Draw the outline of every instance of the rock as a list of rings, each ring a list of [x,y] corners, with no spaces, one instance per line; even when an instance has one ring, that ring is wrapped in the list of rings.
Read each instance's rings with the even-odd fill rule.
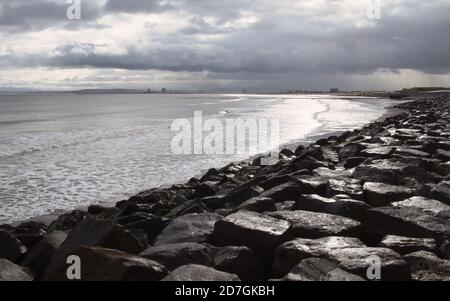
[[[88,207],[88,213],[93,215],[97,215],[102,213],[108,210],[109,208],[99,205],[92,205]]]
[[[271,198],[274,202],[280,202],[292,200],[296,200],[300,194],[300,190],[299,187],[296,183],[290,182],[283,184],[272,188],[262,193],[260,196],[263,197]]]
[[[277,246],[284,242],[287,238],[287,232],[290,226],[289,222],[279,219],[254,212],[244,211],[240,211],[231,215],[216,223],[214,231],[214,239],[217,244],[223,246],[231,245],[236,246],[246,246],[250,248],[259,256],[265,260],[270,261]]]
[[[346,159],[345,159],[344,163],[344,167],[348,169],[357,167],[358,166],[364,162],[367,158],[365,157],[350,157]]]
[[[363,187],[364,198],[366,202],[375,207],[380,207],[388,205],[390,203],[403,200],[413,195],[413,190],[409,188],[401,186],[395,186],[382,183],[366,182]]]
[[[369,157],[386,158],[393,154],[395,152],[395,148],[394,147],[386,146],[379,146],[375,147],[370,147],[364,150],[360,153],[362,156]]]
[[[153,260],[165,266],[170,270],[172,270],[178,267],[189,264],[196,264],[208,266],[212,266],[213,262],[210,256],[210,251],[208,247],[197,243],[193,243],[181,243],[162,245],[155,247],[151,247],[140,253],[140,256],[149,259]]]
[[[154,261],[126,253],[116,250],[97,247],[80,246],[72,250],[71,255],[79,256],[81,264],[81,280],[86,281],[159,281],[169,273],[165,267]],[[67,266],[66,262],[61,262],[60,265],[54,267],[53,273],[45,278],[46,281],[67,281]]]
[[[360,233],[361,224],[354,220],[339,216],[328,214],[297,210],[295,211],[279,211],[271,213],[268,213],[268,215],[276,218],[285,220],[291,223],[291,228],[289,231],[290,235],[294,237],[310,238],[312,239],[327,236],[343,236],[358,237]]]
[[[300,176],[301,177],[296,177],[296,183],[298,184],[300,193],[305,194],[317,194],[325,197],[328,182],[327,178],[320,177]],[[295,200],[297,199],[296,197]]]
[[[328,147],[323,146],[319,148],[316,148],[311,154],[311,156],[321,161],[328,161],[334,163],[338,163],[339,161],[339,157],[337,152],[332,149]]]
[[[67,233],[62,231],[53,231],[41,240],[27,255],[22,263],[23,266],[27,267],[32,270],[38,279],[42,277],[45,270],[49,264],[52,258],[56,251],[63,242],[67,237]]]
[[[439,258],[432,253],[424,251],[419,251],[404,256],[403,258],[409,263],[412,275],[412,280],[423,281],[450,281],[450,260],[444,260]]]
[[[281,277],[285,275],[296,265],[301,261],[308,258],[317,257],[325,257],[329,254],[331,250],[338,249],[356,247],[366,247],[358,238],[342,237],[331,236],[333,237],[325,237],[317,239],[304,239],[298,238],[294,240],[284,243],[277,248],[274,259],[272,270],[273,276],[277,277]]]
[[[60,246],[57,250],[44,273],[43,279],[52,279],[61,267],[65,266],[66,262],[68,256],[73,255],[73,250],[80,246],[84,246],[88,247],[93,246],[120,250],[132,254],[138,254],[143,250],[143,246],[139,242],[130,232],[119,226],[109,221],[98,220],[94,218],[88,217],[76,226],[70,233],[65,241]]]
[[[297,156],[301,154],[305,151],[305,146],[303,145],[298,145],[298,146],[295,151],[296,152],[294,152],[296,156],[297,154]]]
[[[214,261],[215,268],[221,271],[227,272],[232,274],[236,274],[241,280],[246,281],[253,281],[260,280],[264,279],[266,273],[264,265],[256,256],[252,250],[246,247],[242,246],[228,246],[219,250],[213,257]]]
[[[345,271],[339,268],[339,266],[332,262],[326,259],[320,258],[310,258],[302,261],[291,270],[288,275],[283,278],[282,281],[346,281],[364,281],[364,279],[358,276]]]
[[[404,261],[400,255],[392,250],[385,248],[373,248],[363,247],[361,248],[345,248],[332,250],[328,255],[330,260],[338,263],[341,268],[349,272],[360,276],[368,280],[375,280],[373,279],[368,279],[367,274],[369,270],[374,264],[379,263],[381,270],[381,280],[386,281],[403,281],[410,280],[411,277],[408,264]]]
[[[437,149],[434,155],[433,154],[433,158],[436,158],[444,162],[448,162],[450,159],[450,151],[441,149]]]
[[[434,239],[420,238],[416,238],[404,237],[392,235],[386,235],[380,243],[379,246],[388,248],[393,250],[402,255],[419,251],[425,251],[436,252],[437,248],[436,243]]]
[[[243,203],[237,207],[234,211],[242,211],[240,210],[252,211],[262,213],[268,211],[276,211],[277,209],[274,202],[271,198],[263,197],[255,197]]]
[[[147,235],[148,241],[152,241],[157,237],[155,236],[159,235],[166,225],[166,221],[159,217],[154,215],[148,214],[147,215],[146,217],[141,219],[124,225],[125,228],[130,229],[140,229],[144,231]]]
[[[238,205],[246,201],[263,193],[264,189],[258,186],[243,186],[235,189],[229,193],[226,197],[227,201],[232,202]]]
[[[0,230],[0,258],[3,258],[15,263],[19,261],[23,257],[27,250],[25,246],[17,239],[12,235],[4,230]]]
[[[429,194],[430,198],[438,200],[448,205],[450,205],[450,182],[443,181],[438,185],[434,185],[431,190]]]
[[[78,210],[74,210],[74,211],[63,214],[59,216],[57,220],[52,223],[49,227],[48,232],[55,231],[67,231],[71,230],[79,223],[88,216],[88,213],[84,211]]]
[[[271,177],[268,179],[258,184],[258,186],[262,187],[264,190],[268,190],[280,185],[290,182],[292,180],[291,176],[287,175],[283,175],[281,176],[277,176]]]
[[[390,184],[395,184],[398,180],[398,174],[405,168],[404,164],[398,161],[388,160],[373,160],[372,162],[360,165],[355,169],[353,173],[353,177],[360,180],[362,182],[378,182]]]
[[[219,194],[221,195],[216,195],[202,198],[200,201],[208,207],[214,210],[221,209],[229,200],[227,196],[223,194]]]
[[[194,264],[190,264],[178,268],[173,271],[167,276],[161,280],[166,281],[227,281],[238,281],[240,280],[237,275],[215,270],[215,269],[208,267]]]
[[[367,217],[363,225],[365,232],[383,236],[391,234],[394,235],[410,237],[427,238],[441,239],[450,236],[450,220],[443,219],[424,213],[421,209],[411,208],[387,207],[378,208],[367,210]]]
[[[6,259],[2,258],[0,258],[0,281],[31,281],[35,280],[31,272],[27,269],[13,263]]]
[[[351,143],[346,145],[339,150],[339,156],[340,160],[343,160],[351,157],[355,157],[359,155],[359,154],[365,147],[362,145],[358,143]]]
[[[339,194],[345,194],[351,197],[352,199],[361,200],[363,199],[363,194],[362,187],[359,182],[360,181],[350,178],[341,178],[337,179],[331,179],[328,181],[326,197],[332,197]]]
[[[295,210],[301,210],[308,211],[325,213],[342,216],[361,221],[364,217],[366,211],[372,207],[363,202],[355,200],[347,199],[337,199],[325,198],[318,195],[310,194],[312,195],[301,195],[299,199],[295,204],[292,209]]]
[[[417,157],[430,157],[431,155],[429,153],[415,149],[406,147],[397,147],[395,153],[395,154],[402,155]]]
[[[395,202],[391,204],[391,205],[395,207],[410,208],[415,208],[420,209],[427,213],[435,215],[440,213],[441,212],[446,210],[450,210],[450,206],[441,202],[436,200],[430,199],[423,197],[418,196],[403,200],[405,201]]]
[[[214,228],[215,223],[223,218],[223,217],[215,213],[202,213],[198,214],[188,214],[177,218],[173,220],[168,224],[157,238],[155,239],[154,244],[156,246],[174,243],[193,242],[201,243],[210,241]]]
[[[201,183],[195,187],[195,192],[194,197],[201,198],[214,195],[217,193],[217,189],[215,186],[214,182],[204,182],[202,183]]]
[[[32,221],[22,223],[15,228],[12,232],[15,238],[22,242],[22,243],[27,249],[31,249],[38,244],[41,239],[45,236],[47,228],[43,223]]]
[[[297,170],[307,169],[307,170],[311,171],[317,168],[321,167],[325,167],[333,169],[334,165],[333,164],[328,162],[320,161],[310,156],[308,156],[305,158],[300,157],[292,161],[292,162]]]

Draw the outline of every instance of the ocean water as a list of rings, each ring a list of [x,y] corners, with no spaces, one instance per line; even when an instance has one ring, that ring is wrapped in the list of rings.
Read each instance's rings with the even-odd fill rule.
[[[217,118],[221,120],[238,118],[247,119],[280,119],[280,144],[284,145],[293,142],[308,142],[311,136],[348,130],[362,125],[381,116],[387,106],[394,104],[389,100],[334,97],[321,95],[215,95],[40,95],[0,96],[0,223],[10,223],[49,213],[56,210],[68,210],[96,203],[114,203],[146,189],[165,184],[185,181],[211,167],[220,167],[230,162],[246,159],[247,154],[225,155],[174,155],[171,150],[171,141],[178,132],[171,131],[171,124],[176,119],[183,118],[192,119],[195,111],[202,111],[204,119]]]

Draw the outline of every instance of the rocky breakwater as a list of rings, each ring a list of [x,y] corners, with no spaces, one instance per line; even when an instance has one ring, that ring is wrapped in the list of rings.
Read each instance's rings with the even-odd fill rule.
[[[259,160],[230,164],[220,169],[211,169],[200,179],[194,178],[182,185],[145,191],[110,208],[91,206],[87,212],[75,211],[62,215],[48,227],[36,222],[29,222],[15,227],[4,225],[0,227],[0,280],[67,280],[68,257],[74,255],[81,259],[81,280],[169,280],[322,280],[368,280],[367,269],[378,259],[381,280],[450,280],[450,98],[429,98],[399,105],[404,113],[344,134],[323,139],[308,147],[300,146],[294,151],[282,150],[278,164],[262,167]]]

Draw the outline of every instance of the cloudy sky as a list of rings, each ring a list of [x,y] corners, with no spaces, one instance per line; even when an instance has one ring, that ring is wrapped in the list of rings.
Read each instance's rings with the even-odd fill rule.
[[[76,16],[76,7],[68,4],[76,0],[0,0],[0,90],[29,89],[58,90],[89,88],[162,88],[216,91],[276,91],[288,89],[327,89],[334,86],[343,89],[396,89],[409,86],[426,85],[450,85],[450,0],[180,0],[79,0],[81,5],[80,20],[67,18]]]

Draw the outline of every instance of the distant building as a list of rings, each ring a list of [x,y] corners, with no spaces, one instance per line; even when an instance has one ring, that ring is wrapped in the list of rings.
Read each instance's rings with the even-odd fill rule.
[[[337,88],[331,88],[330,91],[331,94],[335,93],[339,93],[339,89]]]

